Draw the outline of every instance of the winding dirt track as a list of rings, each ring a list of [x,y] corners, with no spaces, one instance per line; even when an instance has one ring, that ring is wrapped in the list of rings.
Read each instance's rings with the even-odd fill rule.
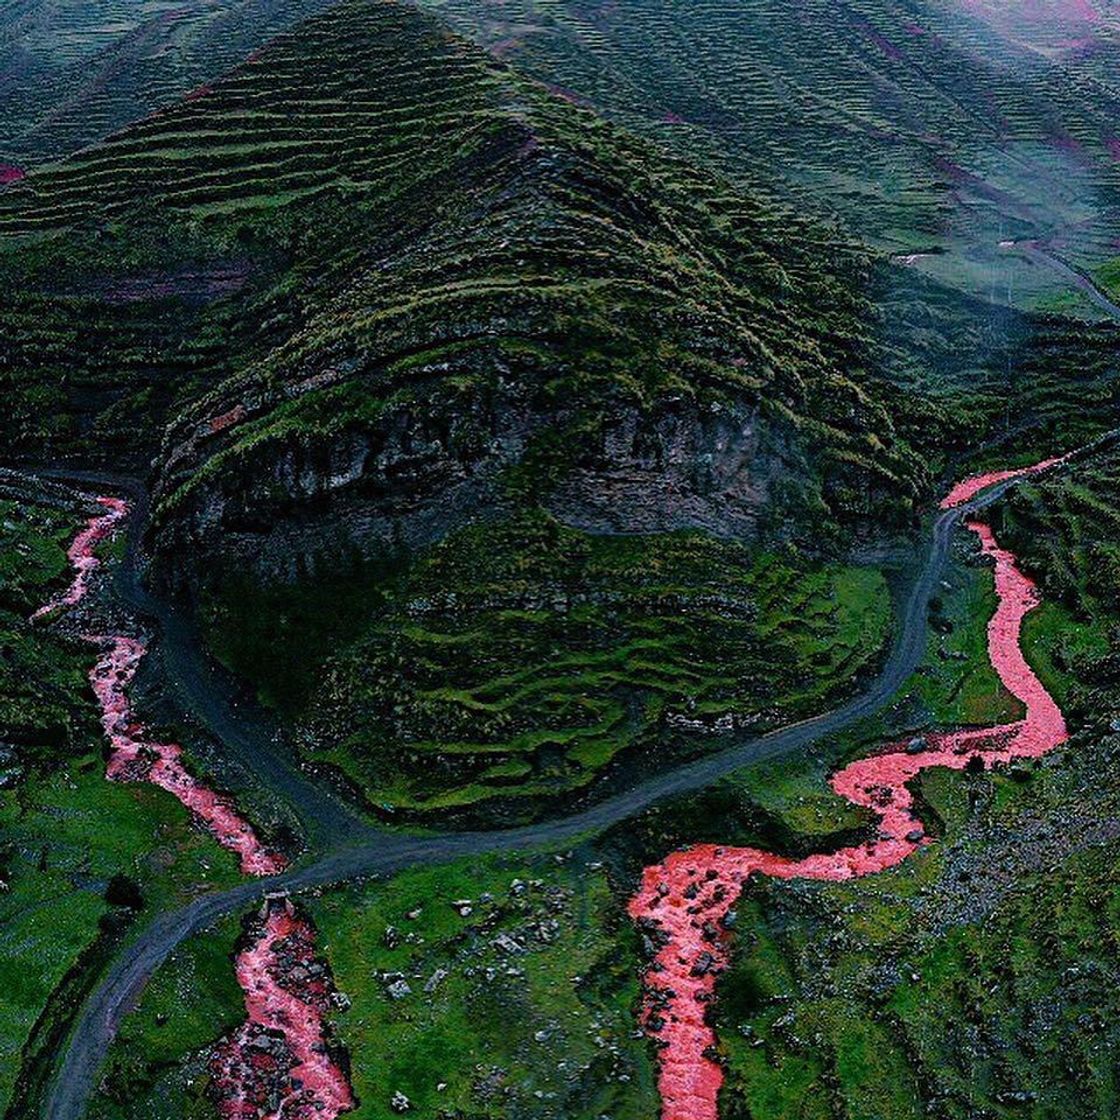
[[[743,739],[715,753],[677,767],[564,818],[504,831],[415,836],[368,826],[327,789],[306,776],[278,746],[278,729],[268,716],[239,701],[234,684],[205,660],[189,624],[166,603],[144,590],[139,565],[139,546],[147,513],[146,493],[137,481],[116,476],[41,470],[40,475],[129,493],[134,510],[125,557],[115,570],[116,593],[126,605],[159,625],[164,671],[184,710],[199,718],[257,778],[290,804],[305,824],[313,853],[305,863],[278,875],[202,896],[174,911],[159,915],[110,967],[77,1014],[68,1045],[61,1053],[42,1114],[48,1120],[80,1120],[100,1066],[121,1019],[136,1002],[148,978],[183,940],[222,917],[259,901],[267,891],[285,889],[292,892],[484,853],[560,844],[602,831],[663,799],[705,788],[743,765],[792,753],[882,710],[919,664],[926,644],[928,603],[944,567],[952,536],[963,517],[997,500],[1017,479],[1009,478],[935,516],[926,556],[906,600],[891,653],[877,678],[864,692],[833,711],[759,737]]]
[[[1014,243],[1014,248],[1028,259],[1049,269],[1074,285],[1099,309],[1114,319],[1120,319],[1120,306],[1109,297],[1088,274],[1070,264],[1045,245],[1042,240],[1033,239]]]

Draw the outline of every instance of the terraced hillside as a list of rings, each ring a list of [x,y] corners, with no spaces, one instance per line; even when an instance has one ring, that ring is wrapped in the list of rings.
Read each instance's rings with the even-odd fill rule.
[[[298,727],[303,746],[318,764],[334,767],[373,802],[400,816],[447,820],[525,817],[560,797],[571,799],[607,775],[626,782],[748,730],[758,732],[820,709],[847,692],[877,663],[889,634],[890,595],[881,573],[837,564],[820,567],[795,554],[760,553],[697,532],[616,537],[580,533],[538,512],[466,527],[423,553],[394,579],[370,577],[312,591],[300,586],[259,594],[251,579],[232,579],[208,601],[204,613],[220,651],[237,671],[258,684]],[[366,601],[368,615],[340,619],[337,604]]]
[[[986,5],[899,0],[851,0],[843,5],[812,0],[792,10],[779,0],[752,0],[736,5],[659,0],[613,5],[592,2],[427,0],[430,7],[516,65],[634,128],[737,176],[788,192],[804,209],[837,214],[849,227],[888,251],[904,255],[931,252],[912,263],[967,290],[1033,304],[1061,289],[1061,281],[996,247],[1003,240],[1063,233],[1067,251],[1087,260],[1111,256],[1117,221],[1116,67],[1117,18],[1110,5],[1100,4],[1090,21],[1082,6]]]
[[[0,9],[0,163],[19,169],[57,159],[171,103],[231,67],[269,39],[326,6],[327,0],[140,0],[22,0]]]
[[[403,5],[349,2],[277,43],[205,94],[8,189],[0,200],[5,329],[14,341],[3,376],[14,400],[10,437],[65,450],[117,435],[133,442],[172,415],[163,453],[160,513],[171,543],[221,531],[225,553],[259,553],[261,520],[312,502],[368,520],[354,537],[419,537],[497,484],[553,494],[572,521],[651,529],[720,522],[724,531],[749,531],[763,506],[819,507],[835,519],[888,506],[903,513],[921,485],[921,469],[894,438],[886,388],[876,383],[861,354],[861,256],[803,229],[790,239],[789,216],[768,210],[549,97]],[[288,518],[266,546],[265,563],[282,567],[301,551]],[[795,495],[771,492],[776,477],[794,478]]]

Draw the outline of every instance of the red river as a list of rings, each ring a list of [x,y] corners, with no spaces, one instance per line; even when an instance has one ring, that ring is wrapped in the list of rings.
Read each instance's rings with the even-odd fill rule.
[[[256,940],[239,954],[236,966],[237,978],[245,993],[247,1021],[216,1048],[210,1059],[211,1093],[224,1120],[259,1120],[264,1117],[286,1120],[331,1120],[356,1105],[346,1077],[332,1058],[324,1042],[323,1017],[330,1007],[334,988],[328,971],[314,958],[314,931],[309,923],[296,914],[290,903],[267,903],[262,930]]]
[[[236,966],[238,980],[245,993],[247,1022],[216,1048],[211,1061],[213,1095],[224,1120],[331,1120],[355,1105],[346,1076],[328,1054],[323,1017],[333,992],[328,973],[314,958],[314,929],[289,906],[268,905],[258,939],[239,954]],[[243,873],[262,877],[280,872],[288,863],[282,855],[266,848],[230,800],[205,786],[183,766],[179,744],[154,742],[132,710],[127,691],[147,650],[143,641],[123,635],[85,636],[102,651],[89,676],[112,749],[106,775],[114,781],[148,781],[168,791],[190,810],[222,846],[238,855]],[[98,497],[103,512],[91,518],[69,547],[68,557],[76,574],[67,588],[33,614],[40,621],[83,600],[101,563],[97,548],[114,535],[129,513],[127,502],[117,498]]]
[[[1003,684],[1023,705],[1023,718],[1002,726],[929,735],[920,751],[896,744],[882,752],[854,762],[832,775],[831,786],[840,797],[877,814],[877,833],[864,844],[797,860],[753,848],[698,845],[672,853],[664,861],[645,869],[639,890],[629,904],[630,915],[648,930],[658,949],[645,977],[644,1025],[659,1042],[659,1084],[663,1120],[716,1120],[723,1071],[709,1055],[716,1041],[705,1012],[715,993],[716,980],[729,961],[729,937],[721,923],[754,873],[775,878],[843,881],[893,868],[930,840],[913,810],[913,798],[908,785],[921,771],[935,766],[961,770],[975,758],[987,768],[1018,758],[1037,758],[1068,739],[1063,713],[1029,666],[1020,647],[1021,621],[1040,601],[1034,583],[1017,568],[1014,556],[999,547],[988,525],[972,519],[965,524],[978,537],[983,553],[993,561],[998,606],[988,625],[988,655]],[[941,504],[943,509],[957,507],[995,483],[1049,468],[1062,460],[1048,460],[1031,467],[976,476],[957,484]]]
[[[253,875],[272,875],[286,867],[285,857],[264,847],[249,824],[241,817],[229,799],[207,788],[183,766],[179,744],[155,742],[133,712],[126,692],[147,649],[141,640],[120,635],[104,636],[86,635],[86,639],[100,646],[101,654],[89,676],[101,710],[101,721],[112,748],[106,776],[115,781],[148,781],[170,792],[200,820],[220,844],[238,855],[242,872]],[[41,619],[80,602],[87,594],[93,575],[101,565],[96,548],[112,536],[129,513],[125,500],[102,496],[96,500],[106,512],[91,518],[67,551],[75,574],[67,589],[35,612],[34,619]]]

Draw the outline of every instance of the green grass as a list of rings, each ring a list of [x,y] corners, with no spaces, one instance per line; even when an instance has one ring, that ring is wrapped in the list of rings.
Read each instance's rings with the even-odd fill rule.
[[[1114,258],[1103,263],[1095,270],[1094,278],[1098,285],[1106,291],[1114,300],[1120,297],[1120,258]]]
[[[1095,1120],[1114,1113],[1118,1096],[1114,942],[1120,936],[1116,841],[1096,831],[1116,813],[1116,787],[1110,780],[1116,741],[1101,738],[1101,717],[1108,714],[1113,686],[1115,600],[1107,594],[1108,572],[1090,560],[1112,518],[1114,453],[1105,451],[1064,474],[1012,493],[993,513],[998,537],[1044,585],[1044,604],[1029,615],[1023,630],[1028,659],[1071,716],[1077,737],[1040,764],[981,776],[931,769],[916,782],[923,815],[938,841],[890,872],[842,885],[759,883],[740,902],[732,970],[721,979],[717,1033],[729,1066],[721,1109],[729,1117],[872,1117],[879,1120],[934,1114],[956,1120],[983,1113],[1006,1118],[1066,1116]],[[974,662],[944,661],[937,654],[940,636],[932,644],[907,701],[886,722],[907,728],[1000,717],[1001,700],[967,684]],[[955,563],[935,616],[953,626],[944,638],[948,648],[974,652],[993,604],[988,571]],[[881,728],[846,746],[839,742],[827,757],[846,757],[883,737]],[[807,792],[815,775],[806,767],[800,785]]]
[[[958,559],[947,572],[949,588],[939,588],[931,610],[931,625],[926,654],[921,667],[910,683],[910,703],[919,703],[924,720],[941,729],[964,725],[986,726],[1007,722],[1018,716],[1017,704],[1001,683],[989,660],[987,626],[997,606],[991,569],[969,566]],[[969,533],[965,538],[969,549],[974,549],[974,537]]]
[[[515,1116],[644,1119],[656,1108],[651,1062],[644,1041],[632,1037],[637,997],[638,939],[601,869],[580,852],[569,863],[547,856],[488,858],[405,872],[388,881],[327,891],[305,903],[318,929],[316,946],[330,962],[337,986],[353,1003],[331,1019],[335,1038],[347,1051],[358,1106],[354,1120],[388,1120],[393,1092],[404,1092],[418,1112],[459,1111],[478,1118]],[[210,1045],[242,1014],[240,994],[232,980],[233,922],[182,946],[158,972],[112,1047],[92,1113],[96,1120],[207,1115],[204,1067]],[[413,992],[397,1002],[387,995],[383,973],[404,974]],[[509,952],[494,943],[502,935],[523,944],[525,953]],[[463,918],[450,902],[468,897],[473,913]],[[429,992],[423,986],[440,968],[448,975]],[[398,930],[398,947],[387,947],[387,928]]]
[[[124,874],[139,883],[146,903],[143,917],[187,900],[205,885],[229,885],[239,877],[232,858],[190,822],[186,813],[170,795],[148,786],[120,786],[106,781],[98,754],[89,754],[49,777],[28,779],[17,790],[0,793],[0,831],[4,838],[6,891],[0,897],[0,922],[6,934],[0,941],[0,980],[6,993],[0,1043],[3,1050],[0,1102],[6,1102],[20,1068],[21,1048],[55,988],[98,934],[100,920],[109,908],[104,899],[105,885],[114,874]]]
[[[240,926],[236,919],[227,919],[218,927],[196,935],[180,946],[151,978],[136,1009],[124,1018],[106,1064],[100,1090],[92,1097],[90,1113],[93,1120],[143,1120],[161,1115],[210,1120],[217,1114],[203,1093],[206,1082],[205,1060],[213,1044],[244,1020],[243,995],[235,979],[232,948]]]
[[[1076,701],[1079,667],[1105,657],[1112,647],[1105,627],[1099,622],[1079,621],[1069,608],[1060,603],[1045,602],[1026,618],[1023,628],[1023,647],[1029,663],[1044,685],[1064,709]]]
[[[212,645],[269,700],[283,696],[283,710],[299,719],[303,745],[314,759],[337,766],[376,803],[428,814],[518,799],[534,812],[538,802],[590,784],[616,760],[649,767],[658,752],[694,753],[721,743],[732,726],[761,730],[820,710],[848,693],[881,656],[890,629],[891,601],[882,573],[756,550],[696,533],[609,537],[579,533],[536,511],[462,530],[404,564],[374,566],[366,578],[262,590],[234,581],[210,605],[207,616]]]
[[[938,845],[891,872],[844,886],[761,884],[739,905],[734,968],[722,980],[717,1008],[719,1045],[730,1063],[722,1108],[729,1117],[748,1105],[751,1117],[914,1117],[936,1096],[951,1118],[1009,1103],[1016,1092],[1033,1093],[1039,1117],[1059,1113],[1088,1118],[1109,1115],[1115,1091],[1108,1058],[1119,1042],[1112,1024],[1111,945],[1120,934],[1114,843],[1066,857],[1043,874],[1007,867],[1011,888],[997,873],[980,883],[959,882],[946,857],[952,850],[974,852],[981,860],[988,847],[1047,812],[1057,822],[1095,764],[1090,760],[1071,774],[1055,766],[1025,784],[994,775],[976,779],[934,770],[920,779],[923,798],[947,829]],[[1097,795],[1103,810],[1115,795],[1107,790]],[[963,918],[948,916],[963,905]],[[970,907],[984,916],[967,918]]]

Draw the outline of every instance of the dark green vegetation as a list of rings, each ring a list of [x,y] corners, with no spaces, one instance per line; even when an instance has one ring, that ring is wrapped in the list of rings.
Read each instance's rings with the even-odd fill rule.
[[[113,131],[176,100],[231,67],[272,36],[326,6],[327,0],[225,0],[221,3],[204,0],[25,0],[0,10],[0,122],[0,162],[26,166],[57,158],[97,141]]]
[[[783,0],[749,0],[731,5],[680,0],[641,0],[613,5],[587,0],[425,0],[430,6],[503,58],[626,125],[698,160],[789,197],[813,213],[833,213],[854,231],[894,254],[924,254],[913,265],[971,291],[1027,304],[1069,285],[997,244],[1007,239],[1061,234],[1063,251],[1097,260],[1114,255],[1106,230],[1120,198],[1115,140],[1120,91],[1116,82],[1116,16],[1106,9],[1084,50],[1073,43],[1091,30],[1068,17],[1049,26],[1021,5],[992,5],[993,14],[1011,8],[1007,21],[978,19],[967,4],[932,0],[807,0],[792,13]]]
[[[889,611],[883,577],[845,558],[910,532],[960,450],[986,466],[1066,450],[1116,423],[1117,328],[1058,316],[1086,312],[1060,281],[996,241],[1086,223],[1065,249],[1086,266],[1106,259],[1095,219],[1113,207],[1111,49],[1051,61],[941,5],[861,0],[850,6],[668,2],[440,5],[527,71],[583,97],[644,137],[608,125],[401,3],[350,0],[280,39],[204,91],[0,192],[0,437],[11,454],[154,469],[157,572],[199,608],[211,647],[283,712],[311,761],[335,767],[396,821],[523,819],[723,741],[724,730],[769,727],[836,703],[881,656]],[[1028,624],[1029,653],[1080,731],[1075,743],[1042,765],[995,776],[927,774],[921,803],[942,843],[893,874],[847,887],[760,884],[741,906],[737,960],[717,1004],[730,1118],[1113,1115],[1115,872],[1111,723],[1116,717],[1117,470],[1106,457],[1022,489],[999,511],[1000,535],[1042,580],[1051,601]],[[744,841],[790,852],[833,847],[869,823],[827,791],[827,773],[844,757],[935,726],[1006,719],[1013,705],[982,660],[991,581],[963,543],[932,620],[928,662],[886,718],[798,759],[750,769],[703,795],[659,806],[566,863],[535,856],[425,870],[304,900],[351,1007],[334,1025],[350,1054],[361,1116],[384,1117],[395,1090],[424,1110],[497,1117],[649,1117],[654,1110],[649,1047],[632,1036],[641,943],[622,911],[636,868],[686,840]],[[4,777],[0,981],[6,985],[1,1092],[14,1120],[30,1115],[75,1001],[147,917],[233,869],[163,793],[106,785],[83,674],[89,651],[20,621],[61,575],[75,511],[50,509],[13,508],[2,551],[0,717],[15,749]],[[205,1054],[240,1014],[231,923],[188,943],[157,977],[114,1049],[95,1112],[103,1120],[206,1117]],[[177,23],[179,65],[151,70],[127,60],[90,106],[87,136],[164,99],[191,75],[258,35],[258,9],[225,5]],[[78,135],[27,102],[19,142],[63,152]],[[891,264],[851,240],[858,233],[891,252],[938,249],[911,266]],[[106,26],[105,8],[89,7],[74,28]]]
[[[77,451],[98,440],[157,438],[164,417],[175,417],[165,441],[161,518],[179,529],[210,527],[216,504],[228,537],[250,532],[296,503],[359,501],[416,534],[428,519],[452,514],[506,469],[523,462],[536,497],[568,475],[570,504],[592,505],[579,477],[628,465],[639,475],[683,452],[681,487],[753,520],[759,506],[817,508],[835,517],[910,509],[924,475],[893,434],[890,392],[876,381],[861,350],[863,255],[668,158],[537,89],[404,5],[360,2],[341,5],[276,42],[208,91],[4,192],[0,199],[5,330],[14,338],[4,384],[14,403],[10,436]],[[749,491],[724,495],[728,471],[744,454],[755,461]],[[636,498],[620,480],[611,518],[637,521]],[[774,473],[798,475],[800,492],[771,499]],[[705,470],[701,462],[726,429],[730,445]],[[671,508],[646,515],[663,521],[682,516]],[[450,509],[431,509],[438,487]]]
[[[1011,494],[998,508],[997,530],[1021,558],[1024,569],[1040,581],[1048,603],[1027,625],[1027,640],[1036,651],[1038,670],[1074,718],[1102,729],[1120,714],[1120,536],[1120,452],[1114,444],[1101,450],[1068,475],[1040,480]]]
[[[229,883],[236,874],[231,858],[190,824],[186,813],[170,796],[151,787],[118,786],[104,780],[100,730],[85,675],[92,653],[86,644],[28,624],[27,616],[70,577],[64,549],[85,513],[52,487],[32,496],[6,479],[0,481],[0,862],[0,1075],[0,1112],[14,1120],[36,1114],[38,1097],[75,1006],[108,958],[149,915],[185,899],[203,885]]]
[[[1023,485],[993,511],[998,533],[1042,583],[1048,602],[1026,622],[1025,644],[1030,660],[1068,712],[1075,735],[1069,745],[1040,763],[990,775],[924,774],[917,786],[922,810],[940,841],[895,871],[844,886],[756,884],[739,908],[734,968],[723,978],[716,1019],[728,1073],[722,1108],[727,1117],[972,1117],[1106,1117],[1117,1111],[1116,945],[1120,932],[1120,840],[1115,827],[1118,793],[1111,779],[1117,763],[1116,597],[1109,595],[1103,556],[1116,529],[1116,451],[1106,448],[1071,472]],[[972,657],[981,640],[991,576],[968,564],[963,546],[934,614],[930,656],[909,692],[862,744],[837,744],[832,759],[867,749],[870,741],[960,722],[988,723],[1007,715],[1006,695]],[[806,788],[820,775],[811,765],[792,784]]]
[[[204,1095],[210,1047],[244,1019],[243,995],[234,974],[233,956],[240,925],[231,918],[215,929],[186,942],[172,960],[152,978],[136,1011],[125,1019],[106,1069],[101,1091],[91,1104],[90,1116],[99,1120],[154,1120],[158,1118],[181,1120],[212,1120],[217,1114]]]
[[[476,618],[431,618],[431,649],[373,597],[352,595],[385,554],[398,566],[482,513],[510,522],[510,532],[465,531],[443,559],[462,570],[488,552],[504,576],[523,567],[527,594],[551,594],[556,580],[532,527],[557,521],[594,533],[641,532],[647,558],[682,547],[659,534],[683,529],[751,539],[799,538],[818,552],[869,521],[905,528],[931,480],[901,430],[917,434],[936,407],[898,390],[874,369],[867,254],[605,124],[526,81],[406,5],[356,0],[284,36],[205,93],[7,189],[0,199],[0,329],[10,341],[0,380],[9,407],[3,429],[16,451],[138,463],[158,454],[155,543],[162,571],[180,586],[243,601],[242,580],[263,587],[262,612],[291,601],[292,632],[315,640],[288,650],[317,669],[326,650],[354,644],[373,669],[338,662],[341,695],[322,704],[315,734],[332,740],[338,718],[356,747],[339,760],[376,799],[472,804],[508,786],[575,787],[659,723],[665,705],[804,711],[832,696],[843,672],[877,656],[883,610],[849,600],[878,619],[865,644],[845,633],[834,656],[825,618],[781,652],[780,681],[739,684],[743,669],[758,679],[759,651],[741,658],[742,622],[697,600],[714,582],[702,559],[747,577],[761,557],[699,540],[682,588],[691,617],[638,619],[636,606],[585,608],[586,618],[498,619],[506,605],[470,604]],[[269,665],[266,693],[308,703],[308,671],[290,696],[275,628],[242,616],[214,645],[241,667]],[[576,556],[565,593],[633,596],[631,572],[648,560],[619,546],[614,574],[583,572]],[[463,765],[427,777],[435,789],[409,790],[410,770],[446,743]],[[495,624],[484,663],[464,668],[462,636]],[[369,711],[387,692],[403,696],[397,739],[381,741],[387,713]],[[788,575],[808,603],[817,593],[808,563]],[[710,622],[729,637],[711,656],[699,634]],[[795,680],[799,655],[817,660],[807,680]],[[644,642],[653,650],[649,666],[631,658]],[[572,667],[552,688],[550,662]]]
[[[895,871],[847,885],[753,882],[737,911],[734,967],[722,978],[714,1013],[727,1072],[723,1116],[761,1118],[920,1117],[1105,1117],[1115,1112],[1116,984],[1120,796],[1106,779],[1117,764],[1118,738],[1101,731],[1102,708],[1091,722],[1075,717],[1075,739],[1043,761],[992,774],[926,773],[919,782],[920,809],[939,841]],[[658,808],[599,842],[612,879],[597,876],[594,849],[568,863],[521,867],[517,861],[411,872],[388,883],[326,894],[310,904],[340,985],[354,1001],[334,1026],[349,1051],[363,1116],[389,1117],[388,1099],[399,1089],[420,1107],[514,1116],[647,1116],[653,1106],[647,1051],[622,1033],[632,1019],[638,946],[622,911],[636,867],[688,838],[754,843],[793,851],[832,846],[864,822],[824,789],[826,776],[839,760],[928,728],[1005,718],[1009,700],[979,657],[992,596],[991,578],[964,534],[932,612],[929,657],[896,706],[857,736],[823,745],[809,757],[746,770],[709,793]],[[208,1045],[235,1015],[234,993],[221,994],[233,931],[228,929],[180,954],[160,977],[113,1052],[109,1070],[138,1087],[128,1109],[99,1099],[98,1116],[205,1115],[201,1074]],[[1115,454],[1106,448],[1069,475],[1038,481],[999,509],[1001,537],[1027,518],[1061,565],[1038,562],[1040,579],[1084,564],[1084,549],[1108,535]],[[1103,609],[1076,623],[1073,598],[1050,600],[1027,650],[1063,702],[1107,646],[1109,619]],[[1072,495],[1094,490],[1098,517],[1070,534]],[[196,1015],[180,997],[195,986],[224,1007]],[[1064,664],[1055,649],[1080,649],[1090,661]],[[412,990],[395,1000],[387,989],[400,978]],[[451,904],[470,899],[466,916]]]
[[[332,1021],[335,1037],[348,1051],[360,1120],[389,1118],[393,1093],[405,1093],[418,1113],[494,1118],[593,1118],[606,1114],[625,1120],[646,1120],[656,1109],[651,1065],[644,1041],[633,1037],[639,943],[600,866],[583,853],[488,860],[406,872],[391,881],[329,892],[307,904],[319,930],[317,946],[329,956],[337,985],[353,1002]],[[211,1044],[242,1015],[240,993],[228,980],[236,929],[229,925],[184,945],[157,975],[135,1014],[128,1018],[107,1062],[103,1093],[94,1100],[95,1120],[213,1116],[205,1097],[205,1061]],[[408,987],[394,998],[388,988],[402,979]]]
[[[0,752],[0,786],[14,786],[29,767],[47,769],[74,751],[77,744],[95,732],[96,726],[92,705],[84,702],[86,654],[81,650],[31,628],[27,620],[48,596],[48,589],[66,580],[70,567],[64,550],[78,523],[73,510],[65,501],[37,504],[21,502],[19,492],[0,477]]]
[[[429,550],[393,582],[349,584],[350,596],[374,604],[378,593],[392,596],[368,623],[364,615],[338,622],[297,586],[279,601],[274,593],[254,594],[250,582],[231,581],[207,613],[219,648],[233,668],[285,704],[313,758],[338,767],[377,804],[449,818],[447,810],[485,808],[508,798],[541,800],[577,789],[622,766],[627,780],[744,729],[763,730],[822,709],[858,687],[867,669],[875,668],[889,636],[890,598],[883,576],[869,569],[813,566],[795,552],[762,554],[697,533],[618,537],[588,536],[539,513],[460,530]],[[327,656],[326,635],[338,643]]]

